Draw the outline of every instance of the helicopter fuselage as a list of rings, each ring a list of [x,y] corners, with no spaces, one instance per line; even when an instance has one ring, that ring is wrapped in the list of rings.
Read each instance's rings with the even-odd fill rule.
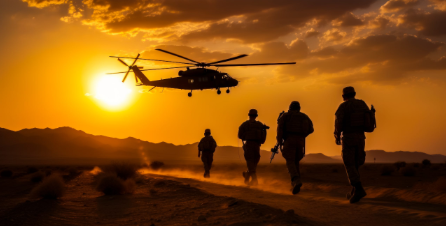
[[[238,81],[230,76],[226,73],[221,72],[214,70],[203,68],[197,68],[195,69],[190,69],[186,71],[179,71],[179,77],[177,77],[152,81],[140,78],[142,85],[161,87],[168,88],[172,88],[188,90],[193,90],[214,89],[234,87],[238,85]]]

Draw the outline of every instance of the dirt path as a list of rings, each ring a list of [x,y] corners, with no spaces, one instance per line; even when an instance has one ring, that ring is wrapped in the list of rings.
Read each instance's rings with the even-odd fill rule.
[[[325,193],[321,191],[313,191],[305,190],[295,196],[259,190],[241,186],[225,185],[191,179],[166,176],[161,176],[167,179],[183,182],[215,195],[222,196],[228,196],[252,202],[266,205],[286,211],[292,208],[296,214],[311,222],[322,225],[378,225],[382,226],[389,225],[446,225],[446,206],[440,205],[407,202],[391,200],[365,198],[360,203],[352,205],[344,198],[336,194]]]

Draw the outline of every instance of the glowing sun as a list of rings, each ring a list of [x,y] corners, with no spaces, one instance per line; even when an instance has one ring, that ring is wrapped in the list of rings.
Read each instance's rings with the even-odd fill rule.
[[[120,78],[112,76],[103,76],[98,78],[94,85],[94,91],[93,95],[95,99],[96,99],[102,104],[110,108],[117,109],[125,106],[130,101],[132,94],[132,89],[126,84],[121,82]]]

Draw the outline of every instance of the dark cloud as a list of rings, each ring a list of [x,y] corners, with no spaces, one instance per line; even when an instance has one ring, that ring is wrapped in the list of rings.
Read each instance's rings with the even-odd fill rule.
[[[363,25],[364,23],[364,22],[353,14],[353,13],[350,12],[343,15],[343,16],[334,21],[334,24],[338,26],[344,27],[359,26]]]
[[[332,57],[338,54],[340,52],[333,47],[331,46],[328,47],[326,47],[319,50],[313,51],[311,52],[311,56],[314,56],[320,58],[327,58]]]
[[[384,12],[395,12],[404,9],[409,8],[418,4],[420,2],[417,0],[389,0],[383,5],[382,5],[380,9]]]
[[[437,36],[446,35],[446,11],[440,11],[436,10],[432,12],[428,12],[420,10],[410,9],[404,14],[400,16],[401,23],[400,26],[406,26],[414,28],[424,35],[429,36]]]
[[[387,27],[390,21],[390,20],[384,17],[376,17],[376,18],[370,21],[369,20],[369,25],[372,29],[376,29],[383,30]]]
[[[307,38],[315,37],[319,35],[321,33],[313,29],[310,30],[306,31],[304,37]]]
[[[392,35],[377,35],[354,40],[337,51],[333,48],[328,47],[319,51],[313,52],[310,56],[333,56],[326,59],[320,59],[316,60],[310,59],[291,68],[282,68],[281,75],[296,76],[296,71],[301,76],[313,74],[322,75],[331,75],[334,77],[328,80],[337,82],[346,81],[353,79],[356,81],[371,81],[384,83],[400,81],[408,76],[410,72],[426,70],[446,70],[446,61],[444,57],[439,60],[434,60],[428,57],[431,54],[437,52],[444,43],[436,42],[414,36],[405,36],[399,37]],[[347,76],[338,77],[341,74]]]

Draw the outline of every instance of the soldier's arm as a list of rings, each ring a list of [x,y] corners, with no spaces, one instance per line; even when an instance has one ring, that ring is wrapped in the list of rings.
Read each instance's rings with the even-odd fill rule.
[[[198,145],[198,157],[200,157],[200,153],[202,150],[202,145],[203,139],[201,139]]]
[[[277,133],[276,139],[279,144],[282,144],[283,140],[283,134],[284,126],[283,128],[284,122],[284,115],[282,115],[282,117],[278,120]]]
[[[244,140],[245,129],[244,128],[244,122],[239,128],[238,134],[238,138]]]
[[[212,139],[213,143],[213,148],[215,149],[217,147],[217,143],[216,143],[215,139]]]
[[[308,132],[307,136],[313,133],[314,131],[314,129],[313,124],[311,119],[307,116],[307,117],[309,121],[309,134]]]
[[[344,113],[343,105],[340,105],[335,114],[335,135],[340,135],[343,129],[342,126],[343,125]]]

